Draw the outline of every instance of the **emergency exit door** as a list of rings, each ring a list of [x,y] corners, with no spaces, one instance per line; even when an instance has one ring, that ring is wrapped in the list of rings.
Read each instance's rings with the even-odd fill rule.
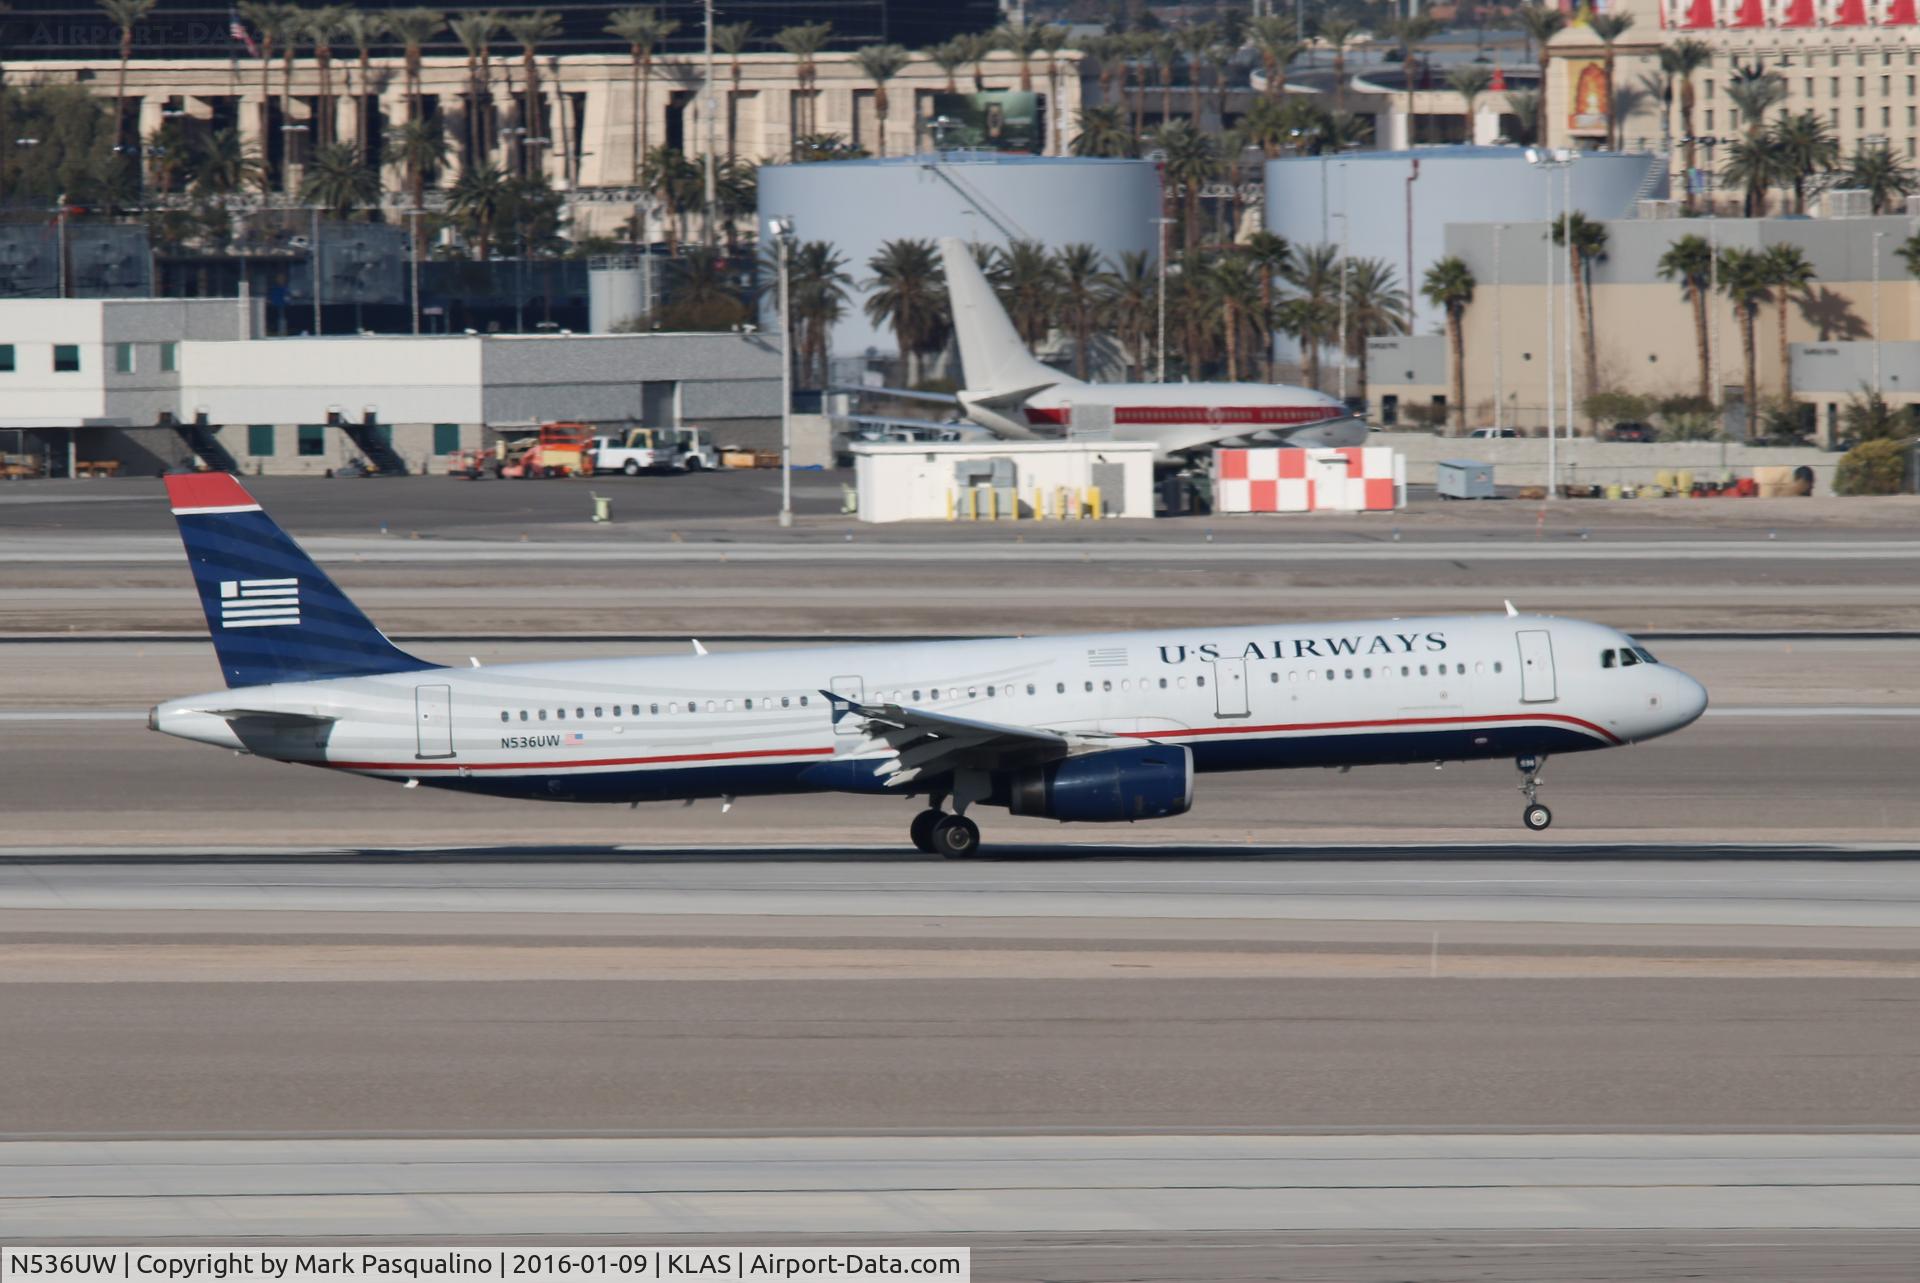
[[[1517,633],[1523,702],[1550,702],[1557,698],[1556,680],[1550,633],[1545,630],[1524,630]]]
[[[1245,658],[1217,659],[1213,663],[1217,716],[1224,718],[1246,717],[1250,715],[1246,677],[1247,667]]]
[[[451,709],[451,689],[448,684],[416,686],[416,709],[417,757],[422,759],[454,757]]]

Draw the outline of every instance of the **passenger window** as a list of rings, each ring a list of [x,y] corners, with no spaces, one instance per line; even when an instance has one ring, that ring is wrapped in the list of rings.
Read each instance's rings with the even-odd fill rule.
[[[1466,666],[1464,662],[1456,663],[1456,673],[1459,675],[1466,675]]]
[[[790,706],[790,697],[784,696],[781,699],[781,707],[785,708]],[[916,693],[916,699],[917,697],[917,691]]]
[[[1113,688],[1113,684],[1111,680],[1106,680],[1102,682],[1102,690],[1105,692],[1111,692]]]
[[[743,706],[745,711],[752,711],[753,707],[753,701],[750,697],[743,700]]]
[[[1345,679],[1352,680],[1354,675],[1352,668],[1343,669],[1343,675]]]
[[[500,715],[500,720],[504,723],[510,721],[510,717],[507,711],[503,710]]]
[[[1093,682],[1089,680],[1084,683],[1085,691],[1091,693],[1094,688]]]
[[[1336,671],[1331,669],[1325,671],[1326,680],[1331,681],[1336,680]]]
[[[547,720],[548,716],[548,712],[545,708],[538,710],[538,720]]]
[[[1122,692],[1130,691],[1131,687],[1130,681],[1126,679],[1122,679],[1121,684],[1120,682]]]
[[[1427,665],[1420,665],[1418,670],[1420,675],[1424,677],[1429,675]]]
[[[1027,695],[1032,696],[1036,694],[1036,688],[1034,684],[1030,683],[1026,687],[1026,691]]]
[[[1474,667],[1476,675],[1480,675],[1485,673],[1485,663],[1477,660]]]
[[[969,687],[967,690],[967,697],[970,699],[978,698],[979,692],[978,687]]]
[[[529,715],[527,711],[523,709],[519,711],[519,720],[523,722],[529,720]]]
[[[1298,674],[1297,670],[1290,670],[1288,674],[1288,680],[1290,684],[1297,684],[1298,678]]]
[[[736,700],[729,698],[724,701],[724,711],[735,711],[736,707]]]
[[[1370,666],[1362,669],[1362,678],[1371,678],[1373,674]]]
[[[559,709],[555,710],[557,720],[565,720],[567,716],[566,711],[563,707]]]
[[[1492,667],[1494,673],[1498,674],[1502,672],[1502,663],[1499,661],[1494,661]]]
[[[948,688],[947,696],[950,700],[959,698],[959,692],[957,688]]]
[[[1601,665],[1603,669],[1611,669],[1615,667],[1616,661],[1616,651],[1613,649],[1607,649],[1602,651],[1601,656]]]
[[[1411,671],[1409,666],[1402,666],[1400,670],[1400,675],[1403,677],[1407,677],[1411,675]]]
[[[706,701],[706,712],[713,713],[718,711],[715,700],[710,699]],[[732,701],[728,701],[730,707]]]
[[[1056,684],[1056,693],[1064,693],[1065,689],[1065,685],[1062,681]]]
[[[803,695],[799,697],[800,706],[806,707],[809,703],[809,696]]]
[[[678,714],[680,711],[680,707],[676,700],[669,703],[668,707],[671,714]]]
[[[596,718],[600,718],[604,716],[604,712],[602,707],[595,707],[594,711],[594,715]]]
[[[995,696],[996,688],[993,684],[986,687],[987,698],[992,698]]]
[[[1188,682],[1187,678],[1184,676],[1177,677],[1177,684],[1178,688],[1183,689],[1187,688]]]
[[[1270,672],[1270,684],[1278,684],[1280,679],[1277,670]]]
[[[653,703],[649,705],[650,713],[654,715],[659,715],[660,707],[658,703]]]
[[[1167,689],[1169,685],[1168,679],[1163,677],[1158,680],[1158,685],[1160,689]]]
[[[1197,687],[1204,687],[1206,684],[1206,678],[1203,676],[1197,676],[1195,679],[1195,683]]]

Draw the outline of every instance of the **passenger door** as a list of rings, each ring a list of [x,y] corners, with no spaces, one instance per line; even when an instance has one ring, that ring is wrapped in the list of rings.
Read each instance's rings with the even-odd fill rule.
[[[1516,634],[1518,647],[1522,687],[1521,702],[1550,702],[1557,699],[1557,687],[1550,633],[1546,630],[1523,630]]]
[[[862,678],[857,676],[838,676],[830,678],[830,690],[836,697],[864,704],[864,683]],[[835,734],[851,736],[862,733],[863,726],[855,717],[836,717],[834,725]]]
[[[455,755],[452,736],[451,685],[437,684],[416,687],[416,707],[417,759],[447,758]]]
[[[1250,716],[1247,686],[1247,664],[1245,658],[1223,658],[1212,661],[1213,679],[1216,695],[1216,714],[1222,718],[1237,718]]]

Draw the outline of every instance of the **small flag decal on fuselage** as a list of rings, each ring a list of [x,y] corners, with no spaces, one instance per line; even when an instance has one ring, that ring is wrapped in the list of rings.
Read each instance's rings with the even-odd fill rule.
[[[220,615],[222,628],[234,628],[298,625],[300,620],[298,582],[296,578],[260,580],[222,581],[220,585],[221,608]]]

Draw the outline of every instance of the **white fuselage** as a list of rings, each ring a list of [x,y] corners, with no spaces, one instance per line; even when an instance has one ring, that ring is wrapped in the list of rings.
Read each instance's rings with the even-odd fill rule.
[[[1337,399],[1309,388],[1251,383],[1089,383],[1065,379],[1030,394],[1016,404],[980,397],[967,390],[958,395],[971,420],[1002,435],[1023,436],[1052,434],[1091,435],[1117,440],[1153,442],[1166,453],[1192,449],[1225,440],[1278,436],[1293,444],[1317,446],[1364,445],[1367,430]]]
[[[869,765],[877,752],[850,720],[837,725],[828,692],[869,705],[889,704],[1015,727],[1039,727],[1118,745],[1158,742],[1188,746],[1198,771],[1505,757],[1609,747],[1674,731],[1700,715],[1707,697],[1698,682],[1664,664],[1603,667],[1603,653],[1632,643],[1613,629],[1585,622],[1530,616],[1454,616],[1417,619],[841,647],[444,669],[235,689],[160,705],[150,723],[169,735],[372,776],[514,796],[617,801],[828,790],[886,792]],[[284,717],[222,717],[232,707]]]

